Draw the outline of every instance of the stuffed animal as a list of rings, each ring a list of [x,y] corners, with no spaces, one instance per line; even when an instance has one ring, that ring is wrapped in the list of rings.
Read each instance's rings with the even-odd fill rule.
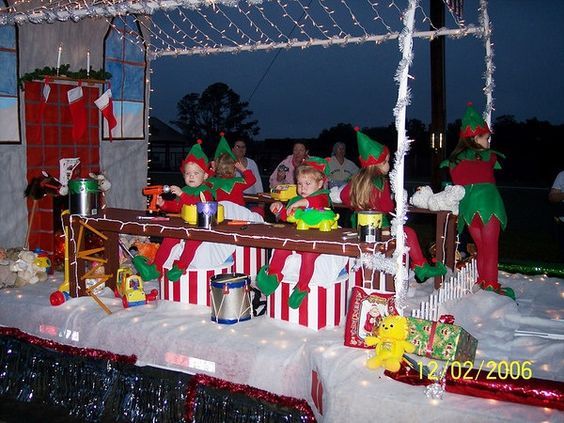
[[[383,367],[392,372],[396,372],[400,369],[400,365],[404,352],[410,353],[415,351],[415,346],[406,340],[408,336],[408,323],[406,318],[402,316],[390,315],[383,318],[378,327],[378,336],[366,336],[365,343],[369,346],[376,346],[375,351],[375,355],[367,360],[366,364],[368,368],[375,369],[379,367]]]
[[[31,251],[23,250],[19,254],[17,260],[11,265],[11,270],[17,274],[15,286],[19,288],[28,284],[33,284],[47,280],[47,267],[41,267],[43,262],[40,258],[39,261],[37,254]]]
[[[429,186],[418,187],[417,190],[410,199],[410,204],[416,207],[436,211],[450,211],[458,216],[459,209],[458,206],[465,193],[464,187],[459,185],[447,185],[443,191],[435,194]]]
[[[103,173],[97,174],[93,173],[89,173],[90,178],[94,179],[98,181],[98,185],[101,192],[107,192],[111,188],[111,184],[109,180],[107,179]]]

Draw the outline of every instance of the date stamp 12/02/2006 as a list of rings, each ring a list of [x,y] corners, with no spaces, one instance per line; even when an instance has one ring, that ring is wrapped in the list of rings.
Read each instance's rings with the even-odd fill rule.
[[[509,361],[503,360],[499,361],[491,360],[481,360],[478,367],[475,369],[473,361],[448,361],[445,363],[440,363],[434,360],[430,360],[426,364],[420,361],[417,362],[420,379],[440,380],[447,376],[455,380],[477,380],[481,375],[485,375],[485,380],[518,380],[516,379],[528,380],[533,378],[532,361]]]

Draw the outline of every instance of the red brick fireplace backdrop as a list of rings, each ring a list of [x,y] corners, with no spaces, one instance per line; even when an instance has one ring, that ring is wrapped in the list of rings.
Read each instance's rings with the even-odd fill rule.
[[[68,91],[77,86],[77,81],[55,80],[50,83],[51,89],[42,119],[40,115],[40,105],[43,86],[43,82],[25,82],[25,101],[27,176],[29,182],[34,176],[40,176],[42,169],[59,178],[59,159],[64,158],[80,157],[80,175],[73,174],[73,177],[87,177],[89,172],[98,172],[100,168],[99,157],[100,135],[100,114],[93,101],[101,95],[101,85],[91,86],[82,85],[87,110],[87,129],[82,138],[76,141],[72,140],[72,121],[67,96]],[[53,254],[55,242],[54,237],[55,230],[60,227],[60,210],[68,207],[67,197],[54,199],[48,196],[38,202],[30,231],[29,249],[40,247],[48,253]],[[28,199],[28,210],[31,217],[32,200]]]

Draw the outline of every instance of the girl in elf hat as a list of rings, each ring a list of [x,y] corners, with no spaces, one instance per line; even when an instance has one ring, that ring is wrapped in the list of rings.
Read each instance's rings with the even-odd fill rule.
[[[515,299],[514,291],[510,288],[501,286],[498,281],[498,244],[500,228],[506,229],[507,219],[503,201],[495,184],[494,170],[501,168],[496,158],[504,156],[489,148],[489,141],[491,130],[483,119],[472,106],[469,102],[463,120],[458,143],[448,160],[441,163],[441,167],[449,167],[451,178],[454,184],[465,186],[465,195],[459,206],[458,229],[460,233],[466,224],[477,248],[477,257],[478,283],[483,289],[495,292]]]
[[[220,141],[214,155],[215,159],[214,164],[215,175],[208,179],[208,183],[217,201],[229,201],[245,207],[244,191],[253,186],[256,182],[256,178],[252,171],[244,167],[236,158],[222,132]],[[243,176],[237,178],[236,173],[237,169]]]
[[[322,210],[331,206],[328,190],[323,189],[328,175],[328,162],[320,157],[308,157],[296,170],[297,189],[298,195],[288,201],[286,205],[280,202],[271,203],[270,209],[280,220],[285,220],[299,208],[303,209],[310,208]],[[269,264],[261,268],[256,278],[257,286],[267,296],[273,293],[283,278],[282,272],[288,257],[292,255],[292,251],[287,250],[275,249]],[[298,252],[301,258],[298,281],[288,300],[290,308],[298,309],[309,290],[308,285],[313,275],[316,260],[321,254],[305,252]]]
[[[176,195],[175,200],[164,200],[160,195],[156,203],[163,212],[180,213],[183,205],[194,205],[201,201],[201,195],[203,195],[207,201],[213,201],[212,193],[208,186],[204,183],[208,176],[209,167],[208,164],[208,159],[201,147],[201,140],[198,140],[181,164],[180,169],[182,173],[186,186],[182,188],[172,185],[170,192]],[[180,241],[180,239],[172,238],[164,238],[156,254],[153,264],[144,269],[147,279],[154,279],[160,277],[163,270],[163,266],[168,259],[172,250]],[[170,281],[177,281],[190,263],[196,250],[202,241],[187,240],[180,258],[167,273],[167,276]]]
[[[387,147],[373,140],[361,132],[357,126],[357,141],[359,149],[359,158],[361,169],[342,190],[340,195],[342,202],[356,210],[372,210],[384,213],[383,226],[389,226],[389,221],[386,215],[395,209],[387,176],[390,169],[389,161],[390,153]],[[423,282],[429,278],[446,274],[446,268],[443,263],[437,262],[434,266],[428,263],[422,252],[416,233],[412,228],[404,226],[404,230],[406,237],[406,243],[409,248],[410,261],[418,282]]]

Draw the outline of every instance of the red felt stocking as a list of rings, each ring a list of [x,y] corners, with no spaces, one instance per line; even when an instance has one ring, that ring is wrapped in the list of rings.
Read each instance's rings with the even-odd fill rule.
[[[76,141],[82,138],[86,131],[87,118],[85,101],[82,88],[80,85],[68,91],[67,95],[72,119],[72,139]]]
[[[113,109],[113,103],[111,89],[108,89],[94,102],[102,114],[107,123],[110,141],[112,141],[112,129],[117,126],[117,121],[114,114]]]

